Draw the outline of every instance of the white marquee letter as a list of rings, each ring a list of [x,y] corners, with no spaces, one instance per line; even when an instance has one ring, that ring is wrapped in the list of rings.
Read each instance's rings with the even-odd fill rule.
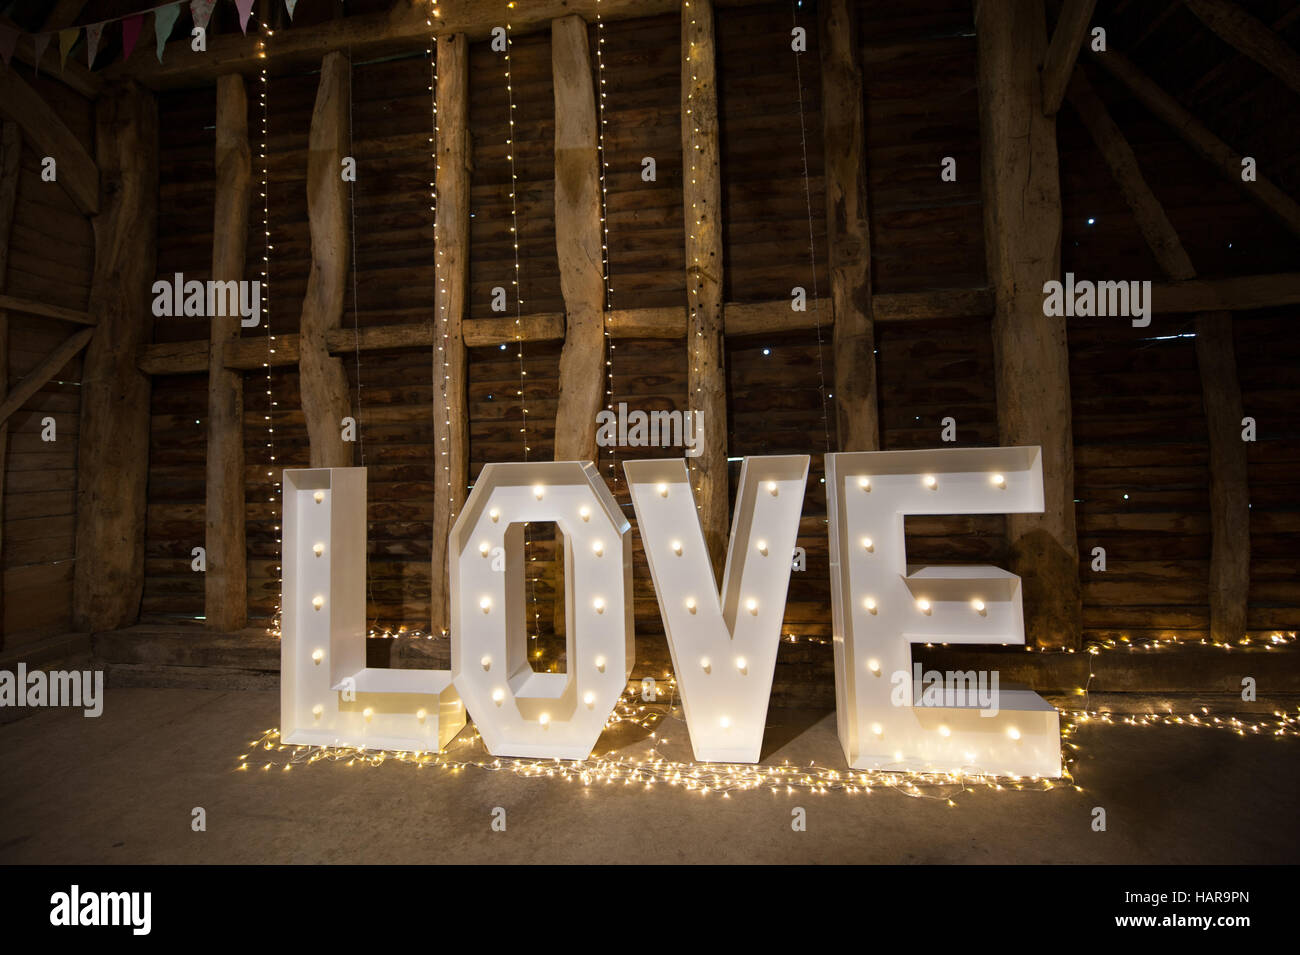
[[[759,761],[770,694],[809,463],[808,456],[746,457],[742,466],[721,593],[717,589],[684,459],[625,461],[624,467],[665,629],[695,757],[701,761],[752,762]]]
[[[441,750],[465,725],[465,713],[447,670],[369,668],[365,663],[366,468],[284,470],[281,703],[282,741],[289,744],[357,746],[391,750],[428,751]]]
[[[999,687],[988,673],[987,684],[997,697],[991,706],[955,699],[947,686],[940,706],[919,705],[921,685],[914,686],[911,644],[921,642],[964,644],[1024,644],[1020,578],[989,566],[909,567],[905,560],[904,515],[1034,513],[1044,510],[1040,448],[1016,447],[827,454],[826,461],[838,733],[851,768],[1060,776],[1058,711],[1028,689]],[[902,705],[891,705],[891,679],[897,674],[907,675]]]
[[[626,685],[634,660],[630,525],[593,466],[575,461],[485,464],[450,535],[453,679],[490,754],[501,756],[582,759],[588,757]],[[528,659],[523,524],[554,521],[565,536],[566,673],[534,672]],[[493,568],[492,552],[504,548],[504,570]]]

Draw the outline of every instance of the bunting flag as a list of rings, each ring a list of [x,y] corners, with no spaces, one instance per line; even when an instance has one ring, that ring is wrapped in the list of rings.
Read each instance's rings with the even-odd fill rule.
[[[157,58],[160,64],[163,60],[163,51],[168,38],[179,16],[181,5],[177,2],[158,8],[155,12],[155,25]]]
[[[247,32],[247,26],[252,10],[254,0],[235,0],[240,17],[241,28],[246,35]]]
[[[293,19],[294,11],[296,6],[297,0],[285,0],[286,8],[291,21]]]
[[[60,65],[61,71],[65,68],[67,58],[72,48],[75,44],[80,34],[80,27],[73,27],[59,31]]]
[[[105,23],[98,23],[86,26],[87,48],[87,67],[92,68]]]
[[[206,30],[214,8],[216,0],[190,0],[190,8],[194,26]]]
[[[2,59],[5,66],[8,67],[18,39],[18,31],[6,26],[0,25],[0,59]]]
[[[144,14],[137,14],[122,19],[122,26],[123,60],[128,59],[134,49],[143,27]]]
[[[41,33],[34,36],[33,41],[35,56],[35,72],[39,76],[39,67],[44,53],[51,39],[51,33]]]

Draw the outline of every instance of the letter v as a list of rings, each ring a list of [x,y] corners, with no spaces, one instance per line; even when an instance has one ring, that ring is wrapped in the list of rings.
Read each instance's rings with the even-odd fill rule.
[[[624,468],[669,647],[695,757],[699,761],[757,762],[760,757],[765,721],[808,472],[809,455],[746,457],[742,464],[721,592],[717,586],[684,459],[626,461]]]

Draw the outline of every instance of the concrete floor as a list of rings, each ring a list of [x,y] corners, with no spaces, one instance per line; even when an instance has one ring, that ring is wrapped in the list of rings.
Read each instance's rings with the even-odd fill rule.
[[[84,719],[79,711],[43,710],[0,728],[0,863],[369,863],[570,862],[1099,863],[1294,863],[1300,860],[1300,819],[1295,812],[1295,787],[1300,778],[1300,738],[1246,737],[1187,727],[1084,726],[1077,734],[1076,780],[1083,790],[972,792],[957,796],[957,806],[880,789],[870,795],[752,792],[702,796],[666,786],[599,786],[468,769],[455,774],[393,763],[374,768],[323,762],[286,771],[235,770],[247,742],[278,723],[278,694],[272,692],[117,688],[110,693],[101,719]],[[831,714],[772,711],[765,761],[843,766]],[[680,724],[665,749],[681,757],[690,752]],[[492,832],[490,814],[497,805],[507,809],[507,831]],[[206,808],[207,832],[191,832],[191,809]],[[1107,809],[1108,832],[1091,831],[1094,806]],[[791,831],[791,808],[807,809],[807,831]],[[478,745],[453,743],[462,754]]]

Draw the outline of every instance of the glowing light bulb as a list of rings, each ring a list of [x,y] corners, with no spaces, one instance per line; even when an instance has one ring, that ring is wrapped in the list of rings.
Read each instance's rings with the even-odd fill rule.
[[[539,721],[540,725],[544,727],[548,726],[550,721],[550,717],[548,713],[542,713],[539,717]]]
[[[870,490],[870,479],[865,476],[858,477],[858,484],[861,489],[866,490]]]
[[[486,670],[490,669],[492,659],[490,655],[484,654],[481,659],[480,663],[483,669]]]
[[[322,503],[325,497],[324,492],[319,490],[314,493],[313,498],[316,503]]]
[[[317,594],[312,601],[312,605],[316,610],[320,610],[323,607],[325,600],[323,596]]]
[[[1022,737],[1020,731],[1015,727],[1009,727],[1007,730],[1007,736],[1013,740],[1018,740]]]
[[[427,710],[423,708],[419,708],[416,712],[417,719],[421,722],[425,721],[427,717]]]
[[[599,541],[595,541],[592,545],[593,552],[598,556],[602,556],[604,548],[603,547],[603,542]]]
[[[774,481],[766,481],[766,488],[770,495],[776,496],[778,492],[778,484]]]
[[[314,662],[319,663],[325,658],[325,650],[317,648],[311,655]]]
[[[875,599],[871,597],[866,597],[863,602],[864,608],[869,612],[873,614],[877,612],[877,603]]]
[[[600,597],[596,597],[593,601],[593,606],[597,613],[603,613],[605,608],[605,603],[604,599]]]
[[[489,612],[492,604],[491,598],[485,596],[481,598],[479,605],[482,610],[485,613]]]
[[[579,510],[580,517],[585,522],[590,520],[591,511],[589,507],[584,505]]]
[[[661,482],[656,485],[656,490],[658,494],[662,497],[667,497],[668,493],[668,486],[664,483]]]
[[[1004,475],[999,473],[994,473],[990,479],[992,484],[998,487],[1006,487],[1006,480]]]
[[[925,486],[930,489],[935,489],[937,486],[937,478],[933,475],[926,475],[923,480]]]
[[[595,657],[594,664],[599,671],[603,672],[607,663],[606,658],[603,655]]]
[[[541,500],[544,495],[544,489],[542,485],[533,485],[532,492],[537,500]]]
[[[757,612],[758,605],[756,600],[752,598],[746,601],[746,609],[754,616]]]
[[[766,556],[768,553],[768,543],[764,540],[760,540],[756,542],[756,547],[760,554]]]
[[[583,701],[589,707],[594,706],[595,696],[593,692],[589,691],[584,694]]]
[[[873,658],[867,661],[868,669],[873,673],[878,675],[880,673],[881,665],[879,660]]]
[[[883,726],[879,723],[873,723],[871,727],[871,731],[874,735],[878,737],[883,735]]]
[[[697,605],[695,598],[689,596],[686,600],[685,604],[688,610],[693,613],[696,611]]]
[[[931,612],[931,604],[929,600],[925,598],[919,598],[916,603],[917,609],[923,613],[928,614]]]
[[[700,665],[703,670],[707,671],[710,669],[711,663],[710,659],[707,656],[700,659]]]
[[[951,731],[949,727],[945,725],[941,725],[939,728],[939,732],[941,736],[945,737],[950,737]]]
[[[363,715],[366,720],[373,719],[374,711],[372,707],[366,707],[363,711]]]
[[[494,523],[499,521],[500,513],[498,508],[492,508],[489,512],[489,517]]]
[[[671,548],[677,556],[681,556],[683,547],[682,542],[678,540],[671,541]]]
[[[317,704],[312,708],[312,712],[314,716],[318,717],[322,715],[324,711],[324,708],[322,704]]]
[[[983,600],[979,599],[974,599],[971,603],[973,610],[981,614],[985,613],[986,606]]]
[[[503,689],[498,687],[493,690],[491,696],[492,700],[496,703],[501,703],[505,697],[505,693]]]
[[[480,543],[479,549],[480,553],[483,557],[487,557],[490,552],[490,543],[486,541]]]
[[[873,551],[875,545],[871,537],[864,537],[861,542],[863,547],[866,551]]]
[[[747,669],[747,661],[745,657],[741,656],[736,658],[735,663],[737,670],[744,671]]]
[[[731,723],[729,716],[723,716],[720,720],[720,726],[725,729],[730,727]]]
[[[315,556],[319,557],[323,555],[325,548],[325,544],[319,542],[313,545],[313,552]]]

